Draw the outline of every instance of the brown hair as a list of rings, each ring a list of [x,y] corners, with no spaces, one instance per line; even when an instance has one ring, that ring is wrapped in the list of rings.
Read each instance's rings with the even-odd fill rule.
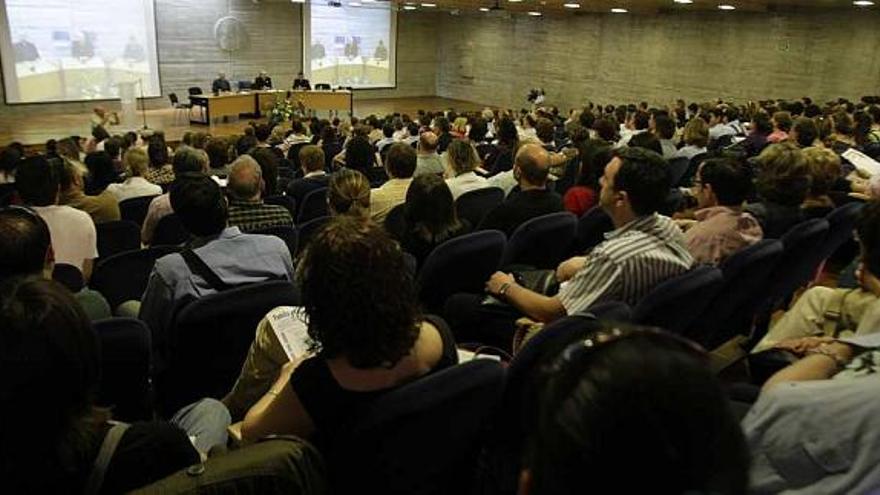
[[[352,215],[365,217],[369,215],[370,203],[370,182],[364,174],[354,169],[343,168],[331,176],[328,186],[328,205],[332,213],[339,215]]]

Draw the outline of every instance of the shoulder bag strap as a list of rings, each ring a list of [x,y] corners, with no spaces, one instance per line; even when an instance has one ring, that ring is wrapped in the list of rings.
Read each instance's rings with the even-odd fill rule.
[[[123,435],[130,425],[125,423],[115,423],[108,432],[105,437],[91,471],[84,490],[84,495],[97,495],[101,489],[107,469],[119,443]]]
[[[217,292],[222,292],[232,287],[223,281],[200,257],[195,254],[193,250],[187,249],[180,253],[190,270],[202,278]]]

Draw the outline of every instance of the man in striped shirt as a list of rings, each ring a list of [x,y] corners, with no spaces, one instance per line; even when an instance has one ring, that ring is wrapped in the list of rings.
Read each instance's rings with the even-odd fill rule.
[[[668,218],[657,213],[669,192],[670,182],[667,164],[658,153],[644,149],[626,148],[618,151],[606,168],[601,181],[600,204],[612,219],[616,229],[606,235],[606,240],[585,256],[572,258],[559,265],[556,278],[562,283],[555,297],[539,294],[518,285],[511,274],[495,272],[485,286],[488,293],[506,302],[520,313],[538,322],[549,322],[561,317],[586,310],[595,304],[608,301],[620,301],[634,305],[660,282],[688,271],[695,262],[686,247],[681,230]],[[472,330],[480,329],[480,336],[493,345],[509,344],[516,315],[504,308],[484,307],[476,312],[479,320],[465,325]]]

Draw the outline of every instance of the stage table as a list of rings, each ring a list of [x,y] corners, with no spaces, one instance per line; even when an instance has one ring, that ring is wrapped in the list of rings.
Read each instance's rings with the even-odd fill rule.
[[[216,95],[203,94],[201,95],[191,95],[190,100],[194,106],[202,106],[205,110],[205,122],[190,119],[190,124],[210,124],[212,118],[232,116],[237,117],[241,114],[254,114],[256,110],[256,94],[248,92],[241,93],[231,93]]]
[[[349,115],[353,115],[353,96],[351,91],[345,90],[313,90],[309,91],[297,90],[292,90],[290,93],[290,99],[295,104],[301,103],[308,110],[348,110]]]

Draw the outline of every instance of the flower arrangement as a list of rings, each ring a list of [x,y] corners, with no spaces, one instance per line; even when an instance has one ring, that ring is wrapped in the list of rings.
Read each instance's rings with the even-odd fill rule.
[[[269,114],[269,121],[273,124],[281,124],[279,123],[290,121],[296,112],[295,106],[289,101],[285,99],[278,99]]]

